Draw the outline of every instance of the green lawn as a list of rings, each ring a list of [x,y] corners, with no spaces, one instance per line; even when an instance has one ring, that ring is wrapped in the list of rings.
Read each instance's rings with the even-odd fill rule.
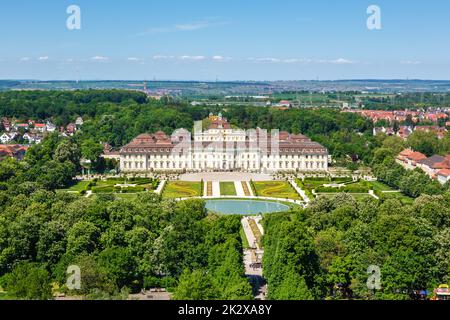
[[[78,181],[73,184],[73,185],[66,189],[64,189],[64,191],[73,192],[80,192],[86,189],[89,183],[89,181]]]
[[[201,184],[202,183],[198,182],[173,181],[168,182],[164,190],[163,197],[166,198],[182,198],[197,197],[201,196]]]
[[[222,196],[236,196],[237,194],[234,182],[220,182],[220,191]]]
[[[243,249],[247,249],[251,247],[250,246],[244,230],[242,226],[241,225],[240,232],[239,232],[242,242]]]
[[[253,182],[255,188],[258,196],[265,197],[280,198],[285,199],[302,200],[298,194],[288,182],[284,181],[266,181],[264,182]]]

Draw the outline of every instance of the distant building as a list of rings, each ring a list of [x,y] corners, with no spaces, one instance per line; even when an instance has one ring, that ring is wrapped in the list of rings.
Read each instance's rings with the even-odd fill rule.
[[[424,132],[431,133],[429,132],[436,134],[436,135],[439,139],[443,139],[445,135],[448,131],[447,129],[442,127],[436,126],[417,126],[413,129],[416,131]]]

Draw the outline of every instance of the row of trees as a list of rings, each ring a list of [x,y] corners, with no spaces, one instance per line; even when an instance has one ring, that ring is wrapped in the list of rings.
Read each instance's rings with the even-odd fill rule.
[[[265,239],[264,273],[268,281],[269,297],[275,299],[316,299],[320,298],[335,299],[349,298],[372,299],[408,299],[415,290],[426,290],[430,292],[440,284],[450,281],[450,213],[448,209],[450,202],[450,191],[440,196],[421,196],[410,206],[403,206],[396,198],[382,202],[372,199],[357,202],[350,195],[342,193],[333,198],[321,197],[315,200],[307,210],[301,212],[270,216],[265,219]],[[366,285],[369,277],[368,268],[373,265],[380,267],[381,290],[373,290]]]

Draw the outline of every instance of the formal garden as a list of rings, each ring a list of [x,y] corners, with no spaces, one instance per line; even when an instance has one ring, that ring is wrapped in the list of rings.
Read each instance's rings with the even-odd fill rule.
[[[254,195],[261,197],[265,197],[285,199],[299,200],[303,200],[293,187],[286,181],[268,181],[258,182],[252,181],[251,184],[253,191]]]
[[[354,180],[350,177],[341,177],[337,178],[325,177],[323,178],[313,178],[297,179],[296,182],[299,187],[304,190],[307,196],[311,199],[313,199],[319,196],[331,197],[339,193],[349,193],[357,200],[373,197],[376,197],[382,200],[394,198],[399,200],[404,204],[410,204],[415,200],[405,195],[399,190],[395,190],[380,181],[376,181]]]
[[[163,198],[184,198],[201,197],[203,192],[203,183],[201,182],[174,181],[169,181],[166,185],[163,190]]]
[[[108,178],[104,180],[98,179],[78,181],[74,181],[67,189],[59,190],[77,194],[84,195],[89,191],[95,194],[134,194],[156,190],[159,184],[159,180],[151,178],[127,178],[120,177],[116,178]]]

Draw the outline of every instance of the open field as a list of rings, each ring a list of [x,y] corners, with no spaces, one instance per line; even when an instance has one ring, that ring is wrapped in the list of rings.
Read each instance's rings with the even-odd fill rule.
[[[298,200],[302,200],[298,194],[288,182],[284,181],[266,181],[264,182],[253,182],[256,191],[258,196],[265,197],[280,198]]]
[[[167,183],[167,185],[164,190],[163,197],[166,198],[179,198],[200,197],[201,195],[201,182],[173,181]]]
[[[222,197],[223,196],[236,196],[237,194],[234,182],[220,182],[220,188]]]

